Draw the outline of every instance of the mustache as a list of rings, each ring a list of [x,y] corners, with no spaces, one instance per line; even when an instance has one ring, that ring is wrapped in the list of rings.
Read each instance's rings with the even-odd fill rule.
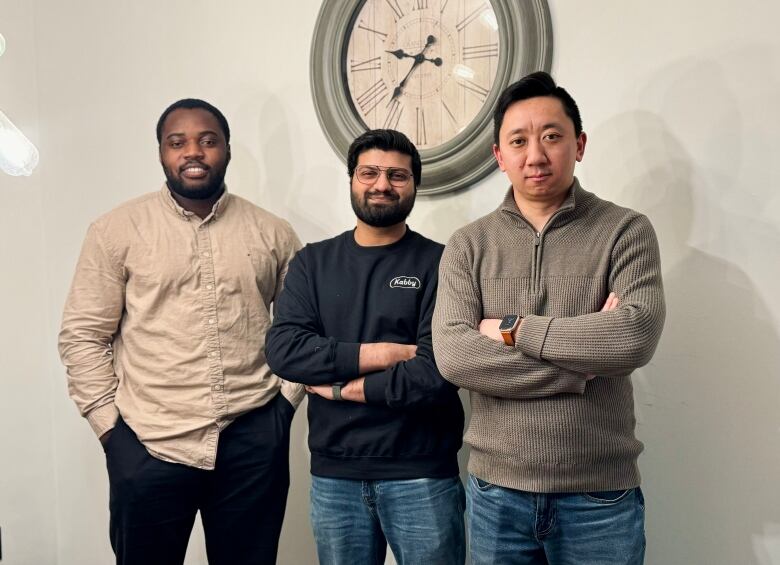
[[[367,191],[364,195],[364,201],[368,201],[368,199],[374,196],[383,196],[396,201],[400,200],[399,194],[393,190],[387,191]]]

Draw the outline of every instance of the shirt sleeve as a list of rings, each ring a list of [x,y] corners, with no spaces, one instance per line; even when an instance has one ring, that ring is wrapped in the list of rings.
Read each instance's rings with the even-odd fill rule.
[[[368,374],[364,382],[364,393],[367,402],[371,404],[384,404],[392,408],[402,408],[440,404],[452,400],[457,394],[457,387],[445,380],[438,370],[434,357],[431,329],[436,297],[438,278],[435,273],[427,286],[422,302],[416,345],[417,345],[416,355],[413,359],[399,363],[384,371]]]
[[[274,315],[276,310],[276,303],[283,290],[286,277],[290,263],[296,254],[301,249],[302,245],[296,233],[290,225],[286,223],[288,238],[285,245],[286,251],[279,265],[277,276],[277,282],[273,300]],[[305,391],[303,385],[286,380],[280,377],[281,385],[280,392],[291,404],[295,409],[301,403],[305,395]]]
[[[306,247],[290,262],[283,290],[275,305],[273,323],[266,337],[266,354],[269,365],[276,374],[289,381],[310,385],[328,384],[352,380],[358,376],[360,343],[341,342],[324,336],[312,295],[313,289],[306,263]]]
[[[81,414],[85,416],[98,437],[114,427],[118,413],[113,401],[118,382],[114,369],[112,344],[124,309],[126,280],[124,270],[112,255],[105,240],[96,224],[91,224],[82,247],[69,294],[65,305],[58,346],[61,358],[67,370],[69,394],[76,404]]]
[[[539,360],[545,360],[570,371],[606,376],[623,376],[649,362],[659,341],[665,318],[665,310],[659,248],[655,232],[648,219],[642,215],[632,215],[618,232],[611,253],[611,267],[609,275],[609,289],[616,293],[620,303],[615,310],[565,318],[553,318],[541,316],[529,316],[523,320],[516,346],[523,353]]]
[[[535,358],[519,348],[512,348],[481,334],[477,329],[481,321],[483,312],[480,289],[472,274],[472,269],[463,249],[464,245],[456,233],[446,247],[440,264],[438,296],[433,318],[433,347],[440,372],[443,377],[455,385],[484,395],[517,399],[545,397],[563,393],[583,394],[586,382],[585,375],[557,366],[546,360]]]

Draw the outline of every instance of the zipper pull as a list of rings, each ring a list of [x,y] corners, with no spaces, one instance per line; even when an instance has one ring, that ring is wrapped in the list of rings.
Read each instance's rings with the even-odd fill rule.
[[[537,248],[539,246],[541,242],[541,238],[540,233],[536,232],[535,235],[535,239],[534,244]]]

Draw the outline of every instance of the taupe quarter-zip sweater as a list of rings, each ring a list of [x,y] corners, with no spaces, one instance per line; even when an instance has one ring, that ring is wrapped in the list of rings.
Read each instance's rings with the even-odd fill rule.
[[[634,434],[635,420],[630,372],[650,361],[659,340],[665,317],[659,250],[655,233],[647,217],[603,200],[581,188],[576,178],[568,198],[538,234],[517,208],[511,188],[498,210],[458,230],[447,244],[440,264],[439,287],[433,322],[433,342],[436,361],[444,378],[470,391],[472,414],[465,440],[471,447],[469,471],[483,480],[510,488],[539,493],[614,490],[635,487],[641,482],[636,460],[643,447]],[[477,328],[483,318],[501,318],[509,313],[525,316],[514,348],[481,335]],[[599,312],[610,291],[616,292],[620,302],[617,310]],[[597,377],[586,381],[588,373]]]

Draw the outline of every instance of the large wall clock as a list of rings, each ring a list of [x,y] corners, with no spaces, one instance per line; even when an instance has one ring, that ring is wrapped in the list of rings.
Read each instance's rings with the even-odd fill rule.
[[[420,148],[423,165],[423,182],[418,191],[428,194],[443,193],[470,185],[490,173],[496,167],[492,153],[492,110],[499,94],[511,82],[534,70],[549,70],[552,56],[552,33],[547,0],[323,0],[316,26],[311,51],[311,80],[314,103],[320,123],[332,147],[344,161],[351,140],[369,128],[389,128],[401,130]]]

